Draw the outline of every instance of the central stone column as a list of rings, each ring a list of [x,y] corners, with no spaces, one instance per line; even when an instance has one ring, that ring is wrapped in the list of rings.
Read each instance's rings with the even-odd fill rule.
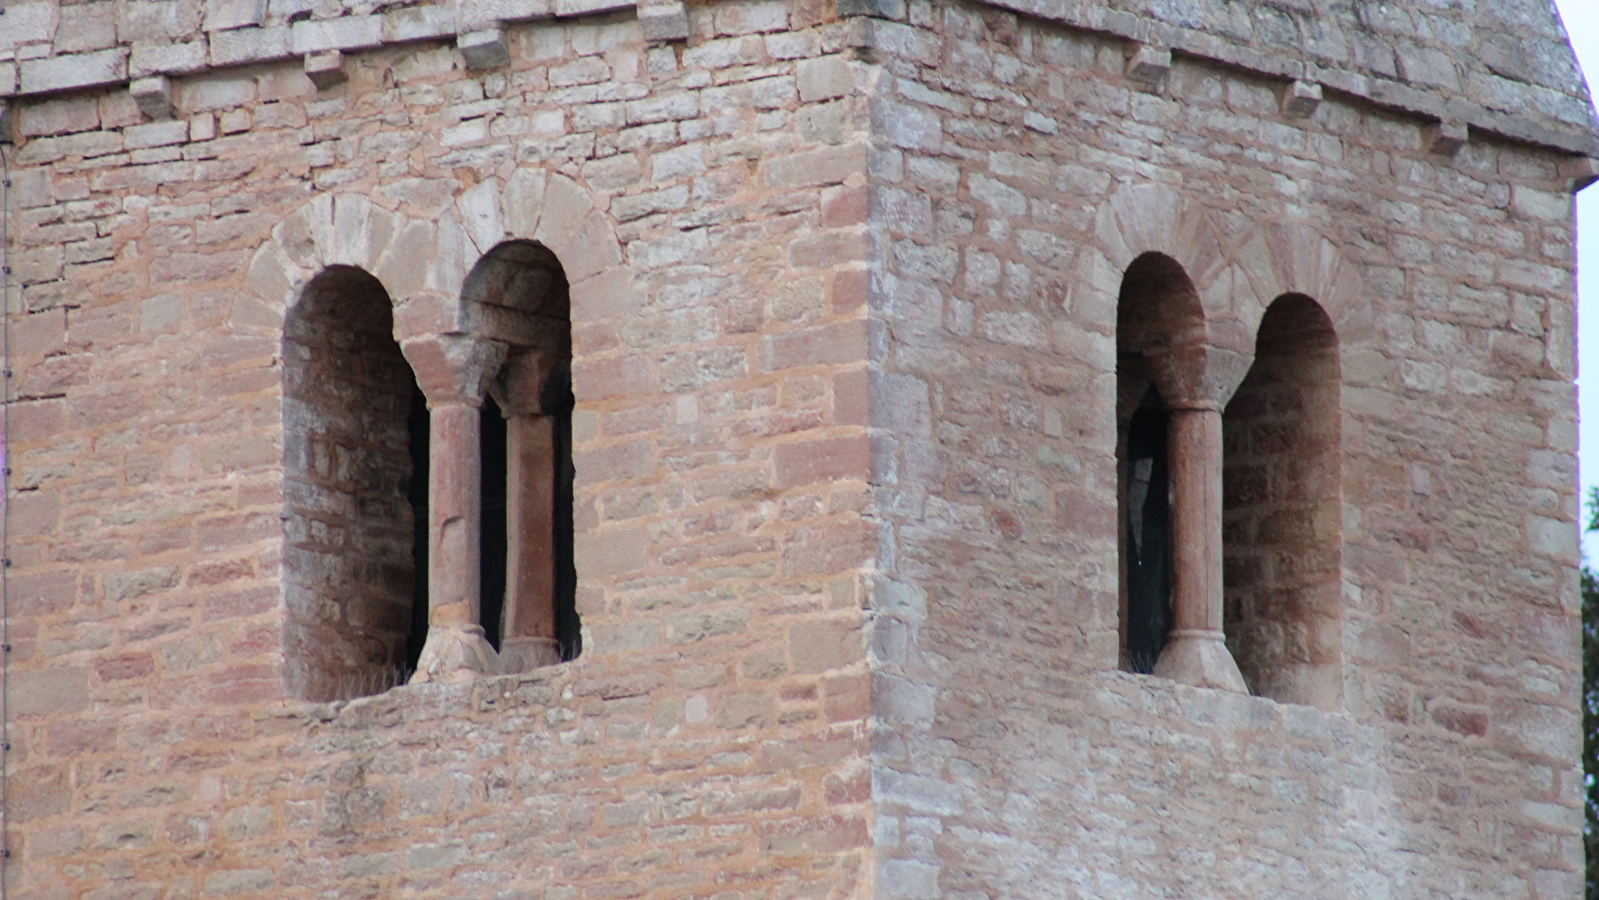
[[[447,335],[409,343],[403,348],[428,402],[431,429],[429,478],[428,579],[429,603],[428,632],[412,683],[436,681],[451,683],[500,672],[500,662],[481,625],[481,478],[480,415],[486,381],[497,371],[504,354],[503,346],[469,336]]]
[[[522,672],[561,662],[560,648],[555,631],[555,524],[553,515],[556,473],[553,420],[549,416],[520,414],[508,417],[508,457],[512,462],[507,492],[509,537],[506,618],[502,654],[507,672]]]
[[[1173,626],[1153,673],[1191,685],[1247,693],[1247,686],[1225,643],[1223,628],[1223,579],[1222,482],[1223,476],[1222,409],[1220,402],[1204,400],[1182,400],[1167,403],[1170,410],[1169,468],[1171,483],[1173,526]]]
[[[555,628],[556,540],[554,514],[558,458],[553,417],[540,404],[554,359],[550,354],[527,353],[507,360],[502,377],[505,389],[501,406],[507,418],[507,454],[509,469],[507,487],[508,555],[507,592],[501,660],[506,673],[524,672],[562,662]]]

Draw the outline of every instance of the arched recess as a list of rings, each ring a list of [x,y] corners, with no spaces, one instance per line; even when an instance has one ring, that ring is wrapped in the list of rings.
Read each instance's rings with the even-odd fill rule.
[[[480,259],[467,278],[462,294],[482,334],[506,346],[505,362],[488,383],[482,418],[484,549],[481,571],[483,626],[500,654],[503,671],[512,672],[576,658],[583,646],[575,603],[576,577],[573,555],[573,497],[570,291],[564,269],[556,255],[534,241],[517,240],[501,243]]]
[[[1197,300],[1205,338],[1186,370],[1201,373],[1201,382],[1187,386],[1195,396],[1209,396],[1224,404],[1248,372],[1255,352],[1255,335],[1272,301],[1287,292],[1315,297],[1339,338],[1338,353],[1362,344],[1374,332],[1375,320],[1357,264],[1345,257],[1337,244],[1309,222],[1257,220],[1236,231],[1228,227],[1237,217],[1210,212],[1176,186],[1134,182],[1117,188],[1099,208],[1091,239],[1078,248],[1070,266],[1068,307],[1092,328],[1117,336],[1116,423],[1119,503],[1125,504],[1125,430],[1143,395],[1121,375],[1128,345],[1119,331],[1125,276],[1140,257],[1155,252],[1179,264]],[[1106,639],[1099,646],[1121,646],[1120,665],[1131,668],[1126,651],[1125,598],[1117,610],[1118,641],[1111,643],[1109,608],[1091,626]],[[1125,538],[1125,515],[1118,523],[1118,547]]]
[[[480,336],[495,346],[508,337],[505,310],[483,299],[493,291],[466,289],[471,267],[479,260],[502,260],[501,244],[520,239],[558,257],[567,288],[572,322],[611,317],[636,306],[634,273],[624,264],[621,246],[609,219],[586,190],[567,177],[538,170],[518,170],[506,180],[491,176],[435,209],[389,209],[358,193],[321,194],[284,218],[253,254],[232,307],[229,324],[238,332],[278,336],[319,275],[333,266],[361,270],[385,290],[392,307],[392,335],[410,358],[417,346],[443,338]],[[325,658],[286,612],[284,623],[286,690],[292,696],[314,696],[308,670]],[[285,610],[291,602],[291,585],[315,577],[307,556],[286,552],[283,578]],[[289,480],[285,486],[286,505],[297,488]],[[285,547],[298,539],[285,525]],[[575,395],[583,397],[583,379],[576,377]]]
[[[1173,548],[1169,446],[1170,409],[1156,382],[1155,369],[1169,352],[1203,334],[1205,318],[1193,283],[1180,263],[1165,254],[1150,252],[1139,255],[1125,271],[1118,293],[1116,341],[1117,467],[1119,605],[1118,624],[1121,667],[1136,672],[1150,674],[1166,643],[1172,619]]]
[[[1241,380],[1253,350],[1253,337],[1269,304],[1285,292],[1316,297],[1346,348],[1360,343],[1372,333],[1376,323],[1358,266],[1344,255],[1336,243],[1309,222],[1259,220],[1238,231],[1218,223],[1218,217],[1179,189],[1165,184],[1139,183],[1120,186],[1099,208],[1091,240],[1079,249],[1071,264],[1069,304],[1089,322],[1097,322],[1108,333],[1114,327],[1122,277],[1134,260],[1144,253],[1159,252],[1179,262],[1193,284],[1213,340],[1240,353],[1242,365],[1232,375]]]
[[[1224,413],[1224,547],[1225,627],[1228,644],[1252,692],[1281,701],[1341,709],[1341,475],[1338,340],[1329,317],[1317,302],[1302,294],[1284,294],[1270,305],[1260,324],[1254,364]]]
[[[412,441],[409,424],[413,384],[410,369],[393,337],[390,299],[380,282],[361,268],[331,265],[310,281],[285,323],[282,341],[283,377],[285,670],[291,695],[322,701],[375,693],[404,680],[413,635],[412,616],[420,573],[414,554],[414,525],[426,515],[414,509]]]

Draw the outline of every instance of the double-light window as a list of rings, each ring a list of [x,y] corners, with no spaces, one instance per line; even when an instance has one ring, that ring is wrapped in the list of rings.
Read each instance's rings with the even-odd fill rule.
[[[1281,701],[1331,708],[1341,707],[1340,441],[1338,343],[1329,318],[1311,297],[1286,293],[1269,304],[1255,332],[1252,362],[1239,355],[1230,374],[1225,348],[1214,347],[1194,285],[1175,259],[1147,252],[1125,270],[1119,298],[1117,388],[1121,667],[1132,671],[1157,674],[1204,686],[1246,690]]]
[[[306,699],[328,700],[376,693],[413,677],[430,635],[445,618],[439,608],[468,597],[465,629],[489,644],[489,671],[513,672],[574,658],[581,650],[575,603],[571,440],[570,323],[567,279],[554,255],[536,243],[502,243],[479,261],[467,278],[462,299],[471,336],[418,335],[418,340],[477,340],[488,349],[485,371],[455,379],[469,388],[452,396],[423,391],[428,381],[397,340],[393,302],[378,278],[355,266],[330,266],[313,279],[288,314],[283,337],[284,511],[285,651],[289,692]],[[457,487],[475,480],[478,487],[464,505]],[[477,522],[462,522],[461,509],[477,508]]]

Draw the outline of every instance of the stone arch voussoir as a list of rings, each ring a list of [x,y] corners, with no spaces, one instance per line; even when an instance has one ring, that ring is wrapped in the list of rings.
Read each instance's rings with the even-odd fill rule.
[[[1224,275],[1228,260],[1227,243],[1211,217],[1178,189],[1164,184],[1126,185],[1114,193],[1098,211],[1093,241],[1078,253],[1071,272],[1074,300],[1080,310],[1108,328],[1114,328],[1118,293],[1122,277],[1134,260],[1145,253],[1156,252],[1170,257],[1182,266],[1202,300],[1213,294],[1212,285]],[[1223,317],[1207,302],[1204,311],[1206,320]]]
[[[1334,243],[1313,226],[1302,222],[1266,222],[1251,231],[1239,245],[1235,255],[1236,263],[1251,289],[1237,292],[1239,316],[1256,329],[1270,304],[1285,294],[1301,294],[1315,300],[1328,316],[1342,346],[1369,334],[1375,323],[1365,287],[1357,267],[1344,256]]]
[[[1120,278],[1132,261],[1145,252],[1162,252],[1182,265],[1198,293],[1208,327],[1223,344],[1250,335],[1251,345],[1237,348],[1252,355],[1252,338],[1268,306],[1283,293],[1300,293],[1315,299],[1326,311],[1343,346],[1359,340],[1376,326],[1359,268],[1322,232],[1305,222],[1265,222],[1236,237],[1227,236],[1210,213],[1188,199],[1180,189],[1159,183],[1122,186],[1101,208],[1096,220],[1094,242],[1078,253],[1072,267],[1073,299],[1094,320],[1113,325]]]
[[[276,225],[248,264],[243,295],[233,311],[236,325],[278,327],[312,278],[331,265],[356,266],[376,276],[395,303],[395,337],[403,342],[414,337],[465,330],[471,318],[462,307],[462,288],[468,273],[480,258],[506,240],[525,239],[540,242],[559,258],[570,282],[573,323],[621,314],[635,307],[636,280],[625,266],[621,243],[610,219],[587,190],[570,178],[540,169],[519,169],[507,179],[491,177],[461,192],[435,219],[413,218],[373,203],[368,195],[352,192],[324,194],[308,201]]]

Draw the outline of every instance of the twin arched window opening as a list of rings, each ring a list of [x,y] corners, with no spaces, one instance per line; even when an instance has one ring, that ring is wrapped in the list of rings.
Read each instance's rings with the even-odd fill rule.
[[[408,680],[446,679],[463,665],[480,672],[516,672],[575,658],[581,651],[573,551],[569,294],[565,275],[554,255],[538,244],[516,240],[486,253],[467,278],[453,334],[396,335],[393,302],[379,280],[358,267],[333,265],[312,279],[287,317],[284,334],[285,674],[290,694],[319,701],[368,695]]]
[[[1312,298],[1286,293],[1271,302],[1243,353],[1235,323],[1207,322],[1191,280],[1175,259],[1146,252],[1125,271],[1118,302],[1117,363],[1119,604],[1123,669],[1331,709],[1341,707],[1339,368],[1336,336],[1325,312]]]

